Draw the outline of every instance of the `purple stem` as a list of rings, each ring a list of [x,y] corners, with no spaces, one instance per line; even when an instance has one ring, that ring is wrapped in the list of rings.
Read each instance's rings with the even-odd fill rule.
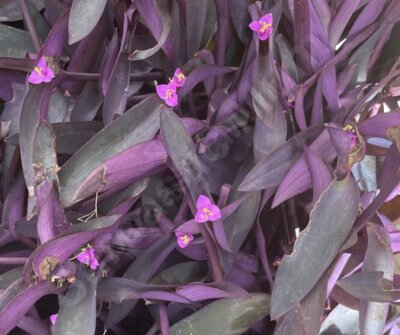
[[[273,279],[269,264],[268,259],[265,243],[265,239],[261,226],[259,222],[257,222],[256,227],[256,241],[260,259],[265,272],[266,276],[271,288],[272,288],[273,284]]]
[[[39,38],[35,27],[31,16],[27,5],[26,0],[19,0],[19,5],[20,5],[24,20],[27,27],[31,36],[36,52],[39,53],[41,49],[41,43]]]
[[[25,264],[28,259],[28,257],[0,257],[0,264]]]
[[[181,59],[181,63],[184,64],[188,61],[188,57],[187,38],[187,15],[186,17],[187,11],[187,0],[178,0],[179,12],[179,16],[180,32],[181,36],[180,43]]]
[[[159,314],[160,322],[161,334],[164,335],[170,335],[169,327],[169,323],[167,309],[165,303],[161,303],[157,306],[159,307]]]
[[[225,58],[226,47],[226,43],[228,28],[228,10],[227,12],[228,5],[227,0],[215,0],[215,3],[217,11],[217,22],[216,45],[216,50],[215,52],[216,64],[220,66],[224,66]],[[216,84],[217,88],[223,88],[223,75],[216,78]]]

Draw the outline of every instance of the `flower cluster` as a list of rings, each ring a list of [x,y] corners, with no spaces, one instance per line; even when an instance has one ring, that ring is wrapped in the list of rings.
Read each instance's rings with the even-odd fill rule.
[[[204,195],[200,195],[198,198],[196,203],[197,211],[195,215],[195,221],[199,223],[204,223],[208,221],[216,221],[221,219],[221,212],[218,206],[214,205],[208,197]],[[193,235],[189,233],[180,232],[176,231],[175,234],[177,238],[177,243],[179,247],[184,248],[188,246],[190,242],[194,239]]]
[[[178,104],[177,89],[177,88],[181,87],[185,84],[186,80],[186,78],[182,71],[178,68],[175,71],[173,76],[171,80],[170,80],[168,84],[161,84],[156,86],[156,90],[158,95],[168,106],[173,107],[177,105]]]

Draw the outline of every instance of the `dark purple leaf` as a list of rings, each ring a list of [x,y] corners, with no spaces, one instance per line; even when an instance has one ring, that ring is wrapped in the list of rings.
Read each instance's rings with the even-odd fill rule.
[[[300,133],[272,152],[258,163],[245,178],[239,187],[239,191],[250,191],[261,190],[269,187],[278,186],[286,174],[300,156],[302,152],[303,145],[316,137],[321,131],[323,127],[316,126]]]
[[[176,239],[170,234],[166,234],[150,247],[137,259],[132,263],[124,273],[122,277],[126,278],[135,279],[136,281],[146,283],[154,274],[160,265],[176,246]],[[121,304],[112,304],[106,321],[107,325],[112,325],[116,324],[126,316],[133,309],[137,302],[137,300],[129,300],[131,301],[126,301]]]
[[[121,51],[118,56],[115,63],[113,70],[110,77],[109,82],[108,88],[104,98],[103,112],[103,116],[104,124],[106,125],[112,122],[115,118],[119,117],[124,113],[128,96],[128,91],[130,79],[130,63],[127,52]]]
[[[100,95],[98,83],[89,82],[85,86],[80,95],[71,113],[71,118],[70,116],[71,121],[75,122],[80,121],[92,121],[96,115],[101,105],[103,100],[101,95]]]
[[[191,92],[196,85],[204,81],[217,76],[234,71],[234,69],[215,65],[206,64],[198,67],[191,72],[187,77],[185,84],[179,91],[179,96],[183,97]]]
[[[72,226],[69,230],[40,246],[30,257],[24,268],[24,275],[26,279],[30,278],[33,270],[40,280],[44,280],[50,278],[56,266],[67,260],[71,255],[97,236],[112,226],[120,216],[114,215],[115,216],[104,217],[90,220],[86,223],[82,223]]]
[[[148,140],[154,136],[158,129],[159,110],[161,107],[159,103],[159,99],[155,97],[150,97],[128,111],[120,118],[99,132],[93,137],[64,165],[59,173],[61,201],[65,207],[83,199],[75,196],[83,180],[92,172],[91,170],[107,159],[133,145]]]
[[[49,281],[45,281],[26,288],[21,291],[6,304],[0,311],[0,333],[4,334],[8,334],[18,323],[23,317],[42,296],[49,294],[54,294],[57,290],[55,286]]]
[[[156,53],[162,48],[168,57],[172,60],[174,57],[174,51],[172,48],[172,34],[170,34],[172,22],[170,14],[168,9],[163,1],[147,0],[138,0],[136,3],[137,9],[144,20],[146,25],[152,33],[158,43],[152,48],[145,50],[135,50],[129,57],[130,61],[140,60],[148,58]]]

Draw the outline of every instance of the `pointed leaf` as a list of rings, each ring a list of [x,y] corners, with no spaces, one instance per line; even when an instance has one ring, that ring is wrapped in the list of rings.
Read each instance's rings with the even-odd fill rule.
[[[304,298],[317,282],[336,256],[349,234],[357,214],[359,202],[359,191],[357,185],[352,177],[348,176],[344,179],[333,181],[316,204],[310,215],[310,220],[307,228],[301,232],[294,246],[293,254],[284,256],[275,278],[271,301],[271,318],[276,319],[285,313]],[[310,263],[310,259],[315,260]],[[297,269],[302,269],[301,273]]]
[[[94,28],[100,19],[106,5],[107,0],[99,0],[95,2],[88,0],[74,0],[72,4],[68,27],[69,39],[69,44],[73,44],[79,41],[88,35]]]
[[[60,308],[57,317],[56,321],[52,335],[76,334],[87,335],[94,335],[96,328],[96,290],[98,278],[93,275],[91,271],[83,270],[78,274],[75,282],[68,290],[61,302]]]
[[[171,159],[187,187],[192,197],[193,201],[196,201],[199,195],[205,193],[208,188],[202,166],[195,150],[193,142],[179,117],[171,110],[164,109],[161,114],[161,133],[167,151]]]
[[[268,314],[269,310],[270,299],[268,295],[262,294],[254,294],[248,298],[234,298],[222,299],[212,303],[173,325],[170,329],[171,335],[188,335],[192,334],[201,335],[207,335],[211,334],[220,335],[239,335],[243,333],[255,323],[263,318]]]
[[[253,191],[260,190],[278,185],[292,166],[302,153],[304,142],[308,142],[314,139],[318,136],[322,129],[322,126],[315,126],[317,127],[312,127],[300,133],[275,150],[269,155],[260,161],[247,175],[239,187],[239,191]]]
[[[368,245],[364,260],[362,271],[366,273],[373,271],[381,271],[385,274],[383,278],[392,281],[393,279],[393,257],[390,242],[390,238],[385,228],[379,225],[371,223],[367,223]],[[376,334],[383,333],[390,304],[373,302],[361,299],[359,304],[360,320],[360,331],[364,334]]]
[[[83,180],[89,175],[93,168],[98,166],[102,162],[112,156],[133,145],[150,139],[154,136],[159,127],[159,110],[160,106],[158,97],[152,96],[132,108],[128,111],[120,118],[103,129],[93,137],[74,155],[65,163],[59,173],[60,187],[60,194],[63,205],[67,207],[82,199],[75,196]]]

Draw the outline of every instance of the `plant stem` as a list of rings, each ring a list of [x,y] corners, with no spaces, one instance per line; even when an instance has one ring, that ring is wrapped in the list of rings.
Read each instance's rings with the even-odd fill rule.
[[[19,5],[20,5],[24,20],[32,39],[36,52],[39,53],[41,49],[41,43],[39,38],[35,27],[31,16],[27,5],[26,0],[19,0]]]

